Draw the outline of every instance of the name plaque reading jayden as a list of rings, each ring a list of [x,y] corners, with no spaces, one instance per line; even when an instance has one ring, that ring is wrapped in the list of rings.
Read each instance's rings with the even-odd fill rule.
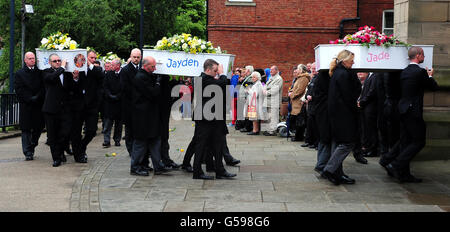
[[[203,70],[203,65],[206,59],[212,59],[223,65],[224,69],[224,72],[230,79],[232,75],[233,66],[235,55],[227,54],[220,54],[206,53],[194,54],[182,52],[172,52],[163,50],[143,49],[143,57],[151,56],[155,59],[157,64],[155,73],[160,74],[174,75],[185,76],[199,76]]]
[[[315,58],[317,70],[328,69],[331,61],[336,57],[339,52],[345,49],[350,51],[355,54],[353,69],[372,71],[383,70],[387,71],[392,70],[401,70],[407,67],[410,62],[408,59],[408,47],[404,46],[394,46],[386,48],[381,46],[371,46],[368,48],[361,45],[352,44],[348,45],[342,44],[320,44],[315,49]],[[433,45],[412,45],[423,48],[425,57],[424,62],[419,65],[423,68],[432,68],[433,56]]]

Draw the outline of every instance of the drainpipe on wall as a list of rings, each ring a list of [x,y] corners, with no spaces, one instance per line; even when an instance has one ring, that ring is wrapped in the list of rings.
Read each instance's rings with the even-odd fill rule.
[[[344,36],[344,23],[354,21],[360,20],[359,13],[359,2],[361,1],[357,0],[357,17],[355,18],[343,18],[340,22],[339,29],[340,27],[340,33],[339,37],[341,40]]]
[[[209,14],[209,1],[207,0],[205,1],[206,5],[206,24],[205,28],[206,32],[206,41],[209,41],[208,36],[208,24],[209,18],[208,20],[209,16],[208,18]]]

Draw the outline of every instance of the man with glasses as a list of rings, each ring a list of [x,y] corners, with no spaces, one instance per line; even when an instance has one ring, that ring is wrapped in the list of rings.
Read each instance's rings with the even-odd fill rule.
[[[66,60],[62,61],[56,53],[49,56],[49,60],[51,67],[43,70],[43,78],[46,91],[44,104],[42,110],[44,112],[46,124],[48,139],[53,160],[53,167],[57,167],[61,165],[61,162],[66,162],[66,158],[64,154],[64,149],[68,143],[72,125],[72,109],[78,100],[78,99],[82,97],[82,89],[78,82],[79,80],[79,73],[76,69],[73,73],[65,72]],[[81,161],[81,157],[77,157],[78,154],[75,154],[75,162]]]

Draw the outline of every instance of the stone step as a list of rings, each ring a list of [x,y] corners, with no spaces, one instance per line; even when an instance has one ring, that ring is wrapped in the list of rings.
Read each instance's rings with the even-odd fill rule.
[[[419,161],[440,160],[450,160],[450,139],[427,139],[426,144],[426,145],[419,153],[414,159],[415,161]]]

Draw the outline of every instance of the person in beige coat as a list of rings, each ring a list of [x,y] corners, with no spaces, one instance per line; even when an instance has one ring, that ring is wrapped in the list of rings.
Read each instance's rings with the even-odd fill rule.
[[[296,127],[296,136],[291,140],[296,141],[300,141],[302,135],[302,131],[297,125],[301,124],[298,123],[299,117],[303,104],[301,98],[305,95],[307,86],[310,80],[310,76],[305,65],[301,64],[297,68],[297,72],[298,76],[294,80],[293,87],[289,91],[289,96],[291,103],[292,108],[291,113],[291,117],[295,117],[296,121],[295,125],[291,125]]]
[[[253,124],[253,131],[248,133],[248,135],[259,135],[260,131],[260,120],[264,120],[265,118],[265,113],[263,110],[264,97],[263,90],[264,88],[261,82],[261,74],[258,72],[253,72],[251,75],[253,85],[249,91],[248,90],[248,95],[246,105],[247,106],[244,110],[244,116],[249,118],[250,122],[251,120]],[[248,106],[252,106],[255,105],[256,107],[256,114],[252,115],[248,115]]]
[[[279,70],[277,66],[272,66],[270,69],[271,77],[267,83],[263,94],[267,97],[264,102],[264,107],[267,107],[268,118],[269,122],[264,124],[265,128],[265,132],[263,134],[267,136],[272,136],[276,135],[277,125],[279,122],[279,114],[281,102],[281,98],[283,85],[283,78],[279,74]]]

